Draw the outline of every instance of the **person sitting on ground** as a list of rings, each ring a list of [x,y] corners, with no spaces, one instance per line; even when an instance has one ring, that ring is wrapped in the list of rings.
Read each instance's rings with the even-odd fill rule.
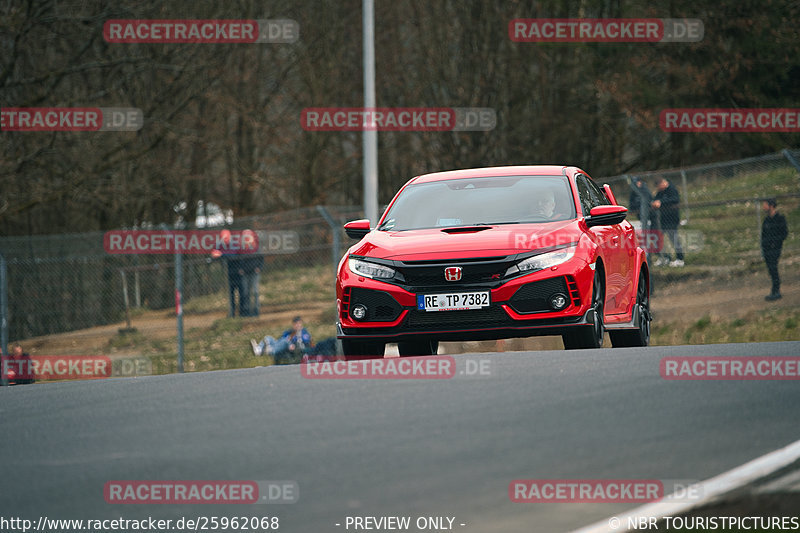
[[[258,343],[254,338],[250,341],[253,352],[257,357],[265,354],[273,356],[277,361],[290,355],[302,356],[310,351],[313,347],[312,338],[309,332],[304,328],[301,316],[295,316],[292,322],[292,328],[285,330],[278,340],[271,336],[266,336]]]
[[[301,363],[305,364],[319,362],[329,362],[341,360],[344,360],[344,356],[340,354],[337,345],[337,341],[336,337],[330,337],[320,341],[307,353],[302,356]]]
[[[35,383],[35,379],[32,373],[31,359],[29,354],[24,352],[23,349],[19,343],[14,343],[11,348],[9,356],[7,358],[7,363],[2,366],[8,369],[7,376],[9,385],[14,385],[31,384]]]

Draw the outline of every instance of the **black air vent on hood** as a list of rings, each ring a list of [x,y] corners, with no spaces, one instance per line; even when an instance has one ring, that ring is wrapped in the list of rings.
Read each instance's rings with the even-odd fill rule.
[[[491,228],[491,226],[464,226],[460,227],[445,228],[440,231],[450,234],[469,233],[475,233],[486,230]]]

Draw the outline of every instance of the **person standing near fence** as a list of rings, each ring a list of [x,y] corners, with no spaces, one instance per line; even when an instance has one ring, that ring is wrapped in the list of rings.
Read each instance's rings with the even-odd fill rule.
[[[679,238],[678,231],[678,227],[680,223],[680,213],[679,208],[680,196],[678,191],[667,179],[662,177],[657,184],[658,192],[650,206],[659,213],[660,227],[665,239],[669,239],[675,251],[676,259],[670,262],[671,254],[667,252],[662,252],[661,256],[656,262],[656,266],[667,264],[674,267],[684,267],[684,253]]]
[[[242,233],[243,249],[243,256],[240,261],[241,273],[241,286],[240,301],[243,302],[240,312],[240,316],[259,316],[259,289],[260,273],[264,263],[264,257],[258,253],[258,244],[256,234],[251,230],[244,230]]]
[[[240,254],[242,248],[233,245],[230,230],[224,229],[220,231],[220,239],[222,246],[212,252],[212,257],[217,258],[221,258],[225,261],[227,268],[229,295],[229,317],[236,317],[237,301],[236,296],[238,292],[238,302],[239,316],[247,316],[249,309],[249,302],[243,290],[243,279],[244,271],[242,263],[243,259]]]
[[[653,199],[650,191],[646,183],[642,177],[635,177],[631,185],[631,190],[629,198],[629,212],[636,213],[641,223],[641,229],[646,230],[650,229],[650,223],[651,219],[650,212],[650,205]]]
[[[765,261],[772,283],[771,293],[764,298],[768,301],[773,301],[781,298],[780,289],[780,280],[778,268],[778,261],[781,255],[783,242],[786,238],[788,234],[787,224],[784,216],[777,211],[777,202],[775,198],[770,198],[762,202],[762,207],[765,211],[766,215],[762,224],[761,241],[762,255]]]

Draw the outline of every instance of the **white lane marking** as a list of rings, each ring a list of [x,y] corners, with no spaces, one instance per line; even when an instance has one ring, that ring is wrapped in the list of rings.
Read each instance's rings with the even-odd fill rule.
[[[674,516],[704,505],[719,496],[765,477],[772,473],[792,464],[800,458],[800,439],[790,445],[767,454],[701,483],[697,485],[703,497],[696,501],[662,501],[644,505],[626,513],[614,516],[621,522],[619,528],[615,529],[609,525],[610,517],[572,532],[573,533],[618,533],[622,531],[628,531],[627,522],[629,517],[653,517],[660,519],[665,516]]]

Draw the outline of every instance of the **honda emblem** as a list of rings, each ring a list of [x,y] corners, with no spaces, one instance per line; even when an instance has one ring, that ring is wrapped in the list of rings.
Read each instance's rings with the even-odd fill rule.
[[[446,281],[450,282],[454,282],[462,280],[462,267],[446,267],[444,271]]]

